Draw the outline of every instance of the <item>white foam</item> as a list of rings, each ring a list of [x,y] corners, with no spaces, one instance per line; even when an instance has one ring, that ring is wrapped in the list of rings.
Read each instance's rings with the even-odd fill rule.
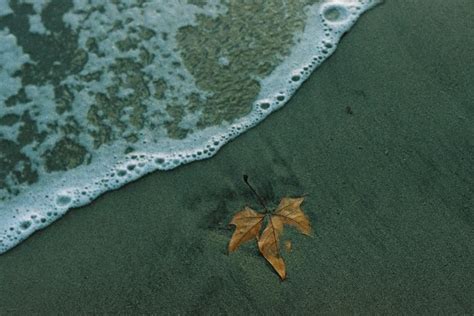
[[[10,33],[8,29],[0,30],[0,82],[2,83],[0,86],[0,103],[4,101],[11,96],[15,95],[21,87],[21,82],[20,78],[14,76],[16,72],[20,70],[23,65],[29,61],[29,56],[23,53],[22,48],[17,43],[15,36]]]
[[[0,17],[3,16],[9,15],[9,14],[13,13],[13,11],[10,7],[9,4],[9,0],[0,0]]]
[[[31,4],[35,13],[40,14],[43,10],[51,1],[52,0],[20,0],[20,3],[29,4]]]
[[[30,15],[28,16],[30,25],[29,31],[32,33],[35,33],[45,35],[51,34],[50,33],[46,28],[43,23],[40,15],[38,14],[34,14],[36,15]]]
[[[168,170],[189,162],[211,157],[225,144],[261,121],[271,113],[285,104],[300,85],[318,65],[334,52],[343,33],[348,31],[362,13],[374,5],[377,1],[347,0],[331,0],[309,7],[307,24],[287,58],[267,77],[260,80],[261,90],[250,114],[234,122],[199,130],[180,140],[168,138],[164,131],[140,131],[140,142],[134,144],[134,151],[126,155],[119,155],[128,144],[120,139],[95,149],[88,133],[81,134],[80,143],[93,152],[93,162],[67,171],[67,177],[58,172],[46,172],[39,158],[40,154],[53,146],[62,134],[53,135],[41,144],[31,144],[23,148],[21,152],[31,158],[40,175],[38,182],[1,205],[0,216],[0,253],[7,251],[37,230],[43,228],[72,208],[87,204],[102,193],[119,187],[157,169]],[[171,54],[175,48],[174,33],[179,27],[195,23],[195,14],[206,14],[216,16],[225,12],[225,8],[218,6],[218,2],[211,1],[203,8],[171,2],[163,8],[156,2],[151,2],[144,12],[137,12],[137,8],[119,11],[111,2],[105,2],[105,12],[88,15],[80,13],[91,5],[83,0],[74,0],[74,9],[64,15],[63,20],[79,33],[79,45],[85,49],[88,38],[99,38],[98,48],[102,55],[91,53],[81,75],[102,71],[100,79],[87,82],[81,81],[77,75],[70,75],[63,83],[73,88],[81,86],[75,92],[71,115],[79,122],[87,122],[88,106],[94,103],[91,94],[103,91],[112,86],[117,74],[103,71],[121,57],[137,58],[137,52],[131,51],[121,52],[114,43],[123,39],[123,32],[114,28],[114,20],[135,17],[139,14],[141,18],[130,23],[129,27],[144,26],[155,29],[165,29],[170,33],[165,44],[159,35],[142,44],[152,52],[165,45]],[[11,82],[8,89],[2,85],[0,89],[0,102],[17,93],[21,85],[13,75],[25,63],[29,61],[8,30],[0,30],[0,44],[0,58],[2,82]],[[52,100],[53,87],[47,84],[25,87],[26,95],[35,101],[15,107],[14,111],[20,112],[35,107],[32,103],[40,101],[45,107],[36,109],[34,117],[39,127],[47,131],[48,123],[61,121],[54,109]],[[183,78],[175,94],[179,104],[179,96],[196,92],[205,100],[206,94],[196,88],[192,75],[183,68],[179,72]],[[149,78],[157,80],[163,77],[169,82],[177,80],[164,72],[157,73],[153,67],[146,67],[142,70]],[[159,120],[157,113],[166,114],[165,105],[154,99],[150,99],[153,109],[148,109],[148,116]],[[194,128],[200,113],[187,113],[180,123],[181,128]],[[134,94],[134,89],[121,88],[116,95],[121,99]],[[48,1],[27,0],[36,5],[35,10],[41,12]],[[120,114],[123,121],[128,121],[131,113],[126,107]],[[229,66],[229,60],[222,55],[218,62],[223,67]],[[115,132],[126,137],[132,129]],[[150,84],[149,89],[152,95],[155,91],[155,87]],[[165,64],[163,69],[174,66]],[[12,132],[19,126],[12,126]]]

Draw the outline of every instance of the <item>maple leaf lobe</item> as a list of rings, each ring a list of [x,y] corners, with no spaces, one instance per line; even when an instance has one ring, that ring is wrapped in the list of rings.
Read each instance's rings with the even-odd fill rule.
[[[283,223],[296,227],[300,232],[306,235],[311,236],[311,225],[308,217],[306,216],[301,208],[301,205],[304,200],[304,197],[295,198],[283,197],[274,213],[275,217],[280,218]]]
[[[286,270],[284,261],[280,254],[280,250],[279,239],[281,233],[283,229],[283,222],[277,218],[272,216],[270,219],[268,224],[262,233],[258,241],[258,246],[261,253],[265,258],[272,266],[278,274],[283,281],[286,277]]]
[[[246,206],[244,209],[236,214],[229,224],[237,226],[233,234],[229,243],[228,248],[229,252],[233,252],[242,244],[248,241],[253,239],[257,239],[264,219],[264,214],[257,213],[252,209]]]

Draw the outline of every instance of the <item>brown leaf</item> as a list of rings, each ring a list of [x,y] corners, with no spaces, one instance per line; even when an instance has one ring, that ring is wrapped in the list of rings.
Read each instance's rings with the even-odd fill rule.
[[[311,226],[308,218],[303,212],[301,207],[304,197],[296,198],[283,197],[273,214],[270,213],[262,202],[266,212],[265,214],[258,213],[247,207],[235,215],[231,222],[236,228],[228,246],[230,252],[236,250],[241,244],[256,237],[260,252],[272,266],[283,281],[286,277],[286,270],[285,263],[280,253],[280,238],[285,224],[296,227],[300,232],[306,235],[310,235],[311,231]],[[259,238],[259,235],[263,221],[266,216],[268,216],[268,223]],[[291,250],[291,241],[288,240],[285,245],[288,252]],[[261,201],[263,200],[257,195]]]
[[[258,240],[258,245],[259,249],[262,254],[273,267],[283,281],[286,277],[286,273],[285,264],[280,254],[279,243],[279,237],[282,232],[283,228],[283,223],[278,217],[270,216],[269,222],[267,226]]]
[[[284,224],[294,226],[302,233],[306,235],[311,235],[311,227],[310,222],[306,215],[303,212],[300,206],[304,199],[304,197],[296,198],[292,198],[284,197],[280,202],[274,214],[275,217],[280,217]]]
[[[254,238],[258,238],[258,235],[261,229],[263,221],[265,215],[256,212],[249,207],[245,207],[245,208],[234,216],[230,224],[237,226],[230,241],[228,247],[229,252],[233,252],[242,244]]]

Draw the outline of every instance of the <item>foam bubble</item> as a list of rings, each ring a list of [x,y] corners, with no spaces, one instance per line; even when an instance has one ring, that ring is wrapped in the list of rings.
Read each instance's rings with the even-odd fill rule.
[[[326,21],[330,22],[331,23],[335,23],[347,20],[349,16],[349,14],[348,9],[344,6],[340,4],[328,4],[323,7],[322,11],[322,15]]]
[[[56,201],[56,205],[59,207],[66,207],[70,204],[72,200],[71,196],[63,194],[61,194],[57,196]]]

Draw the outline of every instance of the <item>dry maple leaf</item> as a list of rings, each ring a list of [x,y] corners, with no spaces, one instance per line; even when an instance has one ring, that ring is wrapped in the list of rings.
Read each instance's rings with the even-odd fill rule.
[[[243,243],[251,240],[256,239],[260,252],[272,266],[283,281],[286,277],[286,270],[284,261],[280,254],[280,238],[285,224],[296,227],[300,232],[306,235],[310,235],[311,231],[311,226],[309,220],[300,207],[304,199],[303,197],[295,198],[286,197],[282,198],[277,208],[271,213],[267,208],[263,200],[248,182],[248,177],[244,174],[244,180],[255,195],[265,211],[265,213],[259,213],[248,207],[246,207],[235,215],[230,224],[237,226],[228,245],[229,252],[233,252]],[[266,217],[268,217],[268,221],[267,225],[259,237],[259,235],[263,223]]]

